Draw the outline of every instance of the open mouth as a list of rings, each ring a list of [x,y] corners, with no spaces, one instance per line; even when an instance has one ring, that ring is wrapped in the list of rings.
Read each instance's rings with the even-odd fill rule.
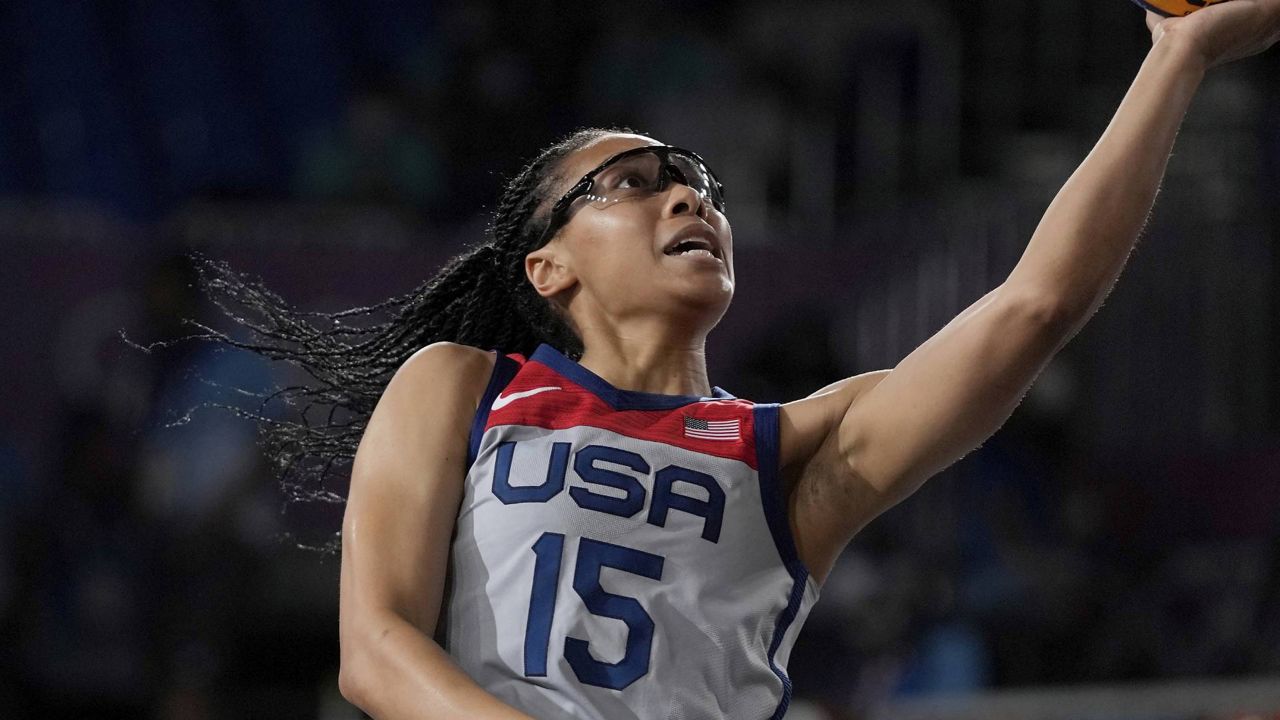
[[[715,244],[706,238],[695,235],[678,241],[664,251],[667,256],[682,256],[686,255],[698,257],[703,257],[721,260],[719,251]]]

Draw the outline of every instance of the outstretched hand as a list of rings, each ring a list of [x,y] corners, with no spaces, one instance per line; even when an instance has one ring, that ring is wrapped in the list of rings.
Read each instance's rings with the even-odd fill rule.
[[[1263,52],[1280,40],[1280,0],[1231,0],[1214,4],[1183,17],[1164,17],[1148,10],[1146,14],[1146,23],[1152,34],[1153,43],[1159,42],[1164,36],[1176,34],[1188,41],[1204,60],[1206,69]]]

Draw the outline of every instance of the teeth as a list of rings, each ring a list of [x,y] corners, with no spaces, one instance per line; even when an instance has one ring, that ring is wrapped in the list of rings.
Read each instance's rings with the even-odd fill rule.
[[[679,254],[696,249],[703,249],[710,250],[710,247],[706,245],[689,242],[683,242],[672,248],[671,252],[675,254]]]
[[[712,258],[716,257],[710,251],[704,248],[696,248],[679,253],[681,255],[698,255]]]
[[[696,239],[691,239],[679,242],[666,251],[666,254],[674,256],[683,255],[691,253],[699,253],[707,255],[713,258],[718,259],[711,245],[705,241]]]

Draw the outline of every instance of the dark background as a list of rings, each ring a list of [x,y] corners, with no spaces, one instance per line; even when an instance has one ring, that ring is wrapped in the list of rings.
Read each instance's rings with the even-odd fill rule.
[[[147,355],[122,344],[119,329],[141,343],[183,335],[182,316],[234,330],[197,292],[185,253],[196,248],[266,282],[301,309],[340,310],[411,290],[466,244],[480,240],[502,183],[541,147],[580,125],[623,125],[700,152],[724,178],[739,260],[736,302],[708,345],[713,383],[758,401],[791,401],[846,375],[889,367],[1009,272],[1050,200],[1101,133],[1151,44],[1139,10],[1125,0],[673,3],[419,2],[332,0],[95,2],[17,0],[0,4],[0,369],[0,717],[354,718],[337,693],[337,557],[298,547],[325,544],[340,527],[341,505],[291,502],[259,455],[253,425],[222,411],[183,412],[205,400],[241,402],[219,387],[262,389],[282,380],[283,371],[252,356],[190,342]],[[790,661],[799,711],[863,718],[892,702],[939,693],[1089,684],[1174,683],[1280,676],[1280,310],[1276,290],[1280,212],[1280,52],[1213,71],[1186,121],[1151,223],[1120,284],[1094,320],[1053,362],[1003,431],[859,535],[827,584]]]

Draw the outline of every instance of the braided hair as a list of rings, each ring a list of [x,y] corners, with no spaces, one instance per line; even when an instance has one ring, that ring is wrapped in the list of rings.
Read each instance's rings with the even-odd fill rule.
[[[298,311],[256,279],[234,271],[225,263],[197,255],[193,257],[204,291],[221,311],[249,333],[247,341],[187,318],[186,323],[199,331],[181,340],[200,339],[247,350],[305,371],[307,382],[254,394],[260,402],[257,411],[216,403],[211,404],[257,421],[265,454],[279,472],[279,481],[290,500],[344,502],[344,495],[325,489],[336,467],[346,473],[376,404],[392,375],[414,352],[433,342],[446,341],[528,355],[542,342],[577,360],[583,352],[582,342],[561,313],[535,291],[524,275],[524,257],[535,248],[550,219],[541,210],[558,184],[561,161],[572,152],[604,136],[631,130],[610,128],[589,128],[576,131],[543,150],[506,184],[484,242],[450,259],[437,274],[407,294],[374,305],[330,313]],[[266,407],[276,401],[297,409],[284,419],[269,415]],[[162,341],[141,350],[180,341]]]

